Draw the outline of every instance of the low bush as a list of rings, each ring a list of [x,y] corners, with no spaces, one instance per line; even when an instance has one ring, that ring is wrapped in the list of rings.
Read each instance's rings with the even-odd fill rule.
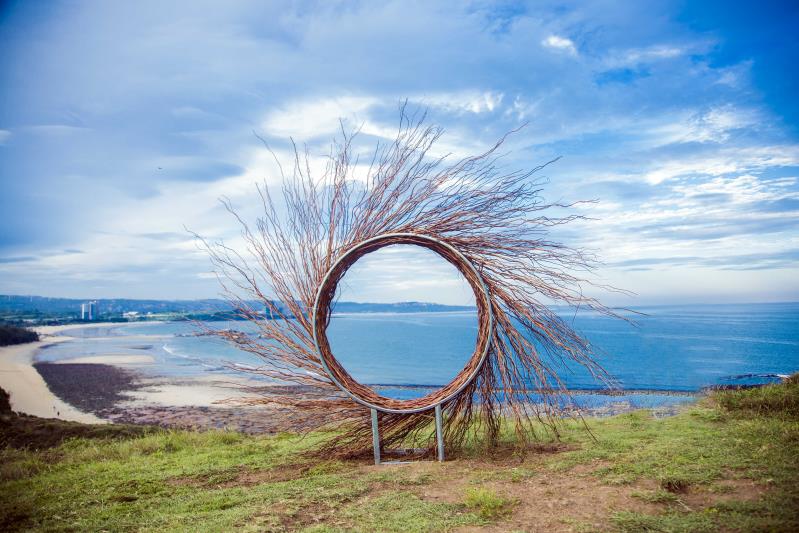
[[[799,374],[793,374],[782,383],[747,389],[719,391],[715,394],[715,398],[719,405],[728,412],[749,415],[753,414],[781,416],[794,418],[799,416]]]
[[[477,512],[481,518],[491,520],[503,517],[505,515],[510,513],[513,502],[499,495],[494,491],[488,488],[478,487],[480,488],[471,488],[466,491],[464,502],[467,507],[472,510]]]
[[[0,346],[5,346],[39,341],[39,337],[36,332],[25,328],[4,324],[0,324]]]

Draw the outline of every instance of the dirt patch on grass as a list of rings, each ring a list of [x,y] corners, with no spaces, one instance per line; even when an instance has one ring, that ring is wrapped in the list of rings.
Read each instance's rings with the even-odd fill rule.
[[[758,485],[754,481],[745,479],[725,479],[708,486],[690,486],[684,493],[679,495],[680,501],[693,510],[708,508],[725,502],[738,501],[755,501],[763,497],[768,489],[762,485]]]
[[[270,505],[268,511],[258,513],[248,518],[245,522],[236,525],[240,527],[254,528],[260,531],[275,532],[300,531],[312,526],[320,524],[329,525],[336,522],[336,516],[337,506],[324,502],[304,503],[298,504],[291,502],[278,502]]]
[[[616,510],[623,510],[654,513],[661,508],[633,497],[637,486],[609,486],[591,473],[603,465],[598,462],[580,465],[568,471],[553,471],[545,466],[540,457],[528,456],[526,460],[513,456],[506,456],[499,460],[456,460],[441,465],[435,462],[419,462],[403,465],[361,466],[361,473],[374,479],[369,495],[399,489],[410,492],[422,499],[431,502],[463,505],[467,492],[475,488],[486,488],[508,502],[508,511],[503,518],[483,526],[466,528],[462,531],[570,531],[588,528],[608,529],[610,516]],[[572,449],[566,445],[546,449],[551,453]]]
[[[245,468],[240,468],[216,471],[193,476],[179,477],[168,479],[167,483],[173,486],[187,486],[199,488],[222,488],[255,486],[266,483],[275,483],[296,480],[307,476],[314,465],[306,464],[295,464],[281,465],[273,468],[261,470],[253,470]]]
[[[590,529],[608,530],[611,513],[618,510],[642,512],[656,512],[658,507],[633,497],[636,486],[613,486],[604,483],[591,473],[597,466],[586,466],[568,471],[556,472],[546,469],[536,469],[534,475],[517,481],[500,480],[483,482],[479,485],[492,489],[498,495],[515,503],[507,518],[494,524],[478,528],[467,528],[466,531],[504,531],[515,530],[538,531],[570,531]],[[437,487],[433,496],[448,501],[459,501],[468,486],[473,484],[467,481],[450,490],[445,486]]]
[[[370,497],[388,490],[409,491],[425,501],[462,505],[467,492],[476,487],[485,488],[509,502],[507,513],[486,525],[463,528],[462,531],[601,531],[612,529],[612,515],[621,511],[655,515],[676,510],[684,512],[700,511],[728,501],[755,501],[763,496],[766,488],[746,479],[726,479],[710,485],[679,484],[667,490],[659,480],[647,479],[623,485],[609,483],[594,473],[607,465],[605,461],[593,461],[560,471],[552,470],[541,457],[530,457],[521,461],[510,456],[502,460],[456,460],[441,465],[430,460],[401,465],[360,466],[360,474],[372,479]]]
[[[295,531],[304,529],[317,524],[325,524],[330,525],[337,522],[337,511],[339,510],[341,502],[334,504],[323,502],[315,502],[311,504],[305,504],[299,507],[293,512],[286,516],[281,521],[284,526],[286,531]]]
[[[454,460],[476,462],[487,461],[496,466],[500,464],[518,464],[530,460],[553,454],[556,454],[579,449],[578,445],[562,442],[549,442],[547,443],[529,443],[522,447],[510,445],[504,446],[501,445],[496,448],[486,450],[477,457],[470,455],[463,456],[457,454],[449,459]]]

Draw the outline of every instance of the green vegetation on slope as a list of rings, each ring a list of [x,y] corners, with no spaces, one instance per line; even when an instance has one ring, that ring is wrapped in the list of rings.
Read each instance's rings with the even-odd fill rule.
[[[22,327],[4,324],[0,324],[0,346],[5,346],[38,341],[39,337],[36,332]]]
[[[655,419],[647,410],[588,422],[595,440],[576,424],[567,427],[560,443],[540,445],[524,453],[512,447],[492,455],[469,453],[440,465],[433,462],[375,467],[365,462],[329,462],[314,460],[303,454],[320,436],[251,437],[231,432],[198,432],[150,430],[145,435],[110,434],[71,439],[57,446],[36,451],[7,446],[0,454],[0,529],[143,531],[183,530],[223,531],[234,529],[266,531],[437,531],[487,526],[508,530],[716,531],[799,530],[799,419],[794,408],[799,386],[794,382],[752,390],[722,392],[672,418]]]

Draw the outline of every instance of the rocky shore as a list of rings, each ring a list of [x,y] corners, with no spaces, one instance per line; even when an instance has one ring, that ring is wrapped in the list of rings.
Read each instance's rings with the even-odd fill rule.
[[[82,410],[114,423],[145,425],[187,429],[230,429],[251,434],[274,433],[307,429],[316,425],[312,421],[319,418],[292,410],[271,405],[244,407],[205,405],[165,405],[137,400],[137,394],[142,390],[174,385],[165,380],[154,384],[151,378],[146,378],[129,369],[106,364],[82,363],[35,363],[34,366],[44,379],[49,389],[62,400]],[[225,396],[228,389],[218,387],[220,396]]]
[[[232,396],[235,389],[207,382],[147,378],[128,368],[96,363],[35,363],[35,367],[44,379],[49,389],[65,402],[105,420],[120,424],[144,425],[186,429],[229,429],[251,434],[264,434],[311,429],[324,419],[318,413],[298,411],[272,404],[253,406],[214,405],[214,400]],[[625,400],[582,411],[582,415],[604,417],[635,410],[634,406]],[[679,405],[653,409],[656,417],[670,416],[679,412]],[[301,387],[292,387],[298,394],[302,394]],[[174,393],[164,393],[169,389],[174,389]],[[183,398],[183,404],[175,400]],[[284,394],[285,387],[279,387]]]
[[[91,412],[103,417],[103,413],[117,403],[128,398],[126,394],[138,388],[137,375],[129,370],[106,364],[84,363],[34,363],[33,366],[46,382],[49,389],[57,396],[68,403],[84,411]]]

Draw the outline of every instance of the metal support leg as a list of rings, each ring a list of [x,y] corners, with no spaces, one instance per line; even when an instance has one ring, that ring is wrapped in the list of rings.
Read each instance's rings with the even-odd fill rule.
[[[375,465],[379,465],[381,463],[380,440],[378,424],[378,413],[376,409],[371,409],[371,417],[373,440],[374,459]]]
[[[444,451],[443,430],[443,426],[441,405],[439,404],[435,406],[435,419],[436,433],[438,453],[438,461],[443,463],[444,459]]]

